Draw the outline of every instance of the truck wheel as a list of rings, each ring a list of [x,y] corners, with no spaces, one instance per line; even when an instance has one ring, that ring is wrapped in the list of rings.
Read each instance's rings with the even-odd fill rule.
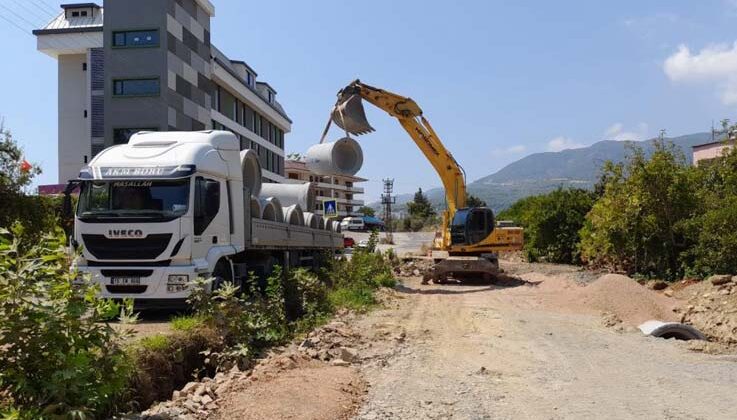
[[[220,259],[216,265],[213,271],[212,276],[214,279],[211,286],[211,291],[215,291],[221,288],[225,282],[233,282],[232,273],[232,269],[229,261],[225,259]]]

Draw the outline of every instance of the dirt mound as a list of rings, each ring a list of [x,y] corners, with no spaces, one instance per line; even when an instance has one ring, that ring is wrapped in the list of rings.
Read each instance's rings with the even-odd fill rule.
[[[535,292],[529,296],[531,305],[571,313],[601,315],[604,319],[604,325],[617,325],[623,328],[628,326],[635,327],[647,320],[678,321],[678,316],[674,311],[678,301],[642,285],[627,276],[614,274],[605,274],[588,283],[583,283],[569,273],[554,275],[533,272],[522,274],[522,278],[534,287]],[[518,293],[529,293],[523,289]]]
[[[627,276],[614,274],[608,274],[602,276],[590,285],[581,289],[578,294],[579,304],[603,312],[612,314],[626,323],[632,325],[638,325],[645,321],[654,319],[664,321],[678,321],[678,316],[672,311],[676,306],[676,301],[660,294],[641,285]]]
[[[287,371],[264,380],[254,381],[239,391],[230,393],[219,402],[220,409],[214,418],[223,419],[348,419],[355,412],[365,392],[366,385],[358,376],[353,368],[330,366],[312,360],[308,365]]]
[[[711,340],[731,346],[737,346],[737,275],[722,284],[715,284],[710,280],[688,286],[679,292],[678,296],[688,299],[688,303],[681,309],[682,316],[680,321],[694,325]]]

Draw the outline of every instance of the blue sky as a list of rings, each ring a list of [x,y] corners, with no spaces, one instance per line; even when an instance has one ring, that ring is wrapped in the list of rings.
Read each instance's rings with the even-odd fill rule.
[[[338,89],[355,78],[416,99],[444,142],[468,172],[469,181],[489,174],[526,154],[588,145],[602,139],[642,139],[655,136],[664,127],[670,136],[708,130],[712,120],[733,117],[737,104],[736,0],[635,0],[611,2],[575,1],[411,1],[399,2],[384,0],[357,3],[340,1],[260,1],[212,0],[217,12],[212,22],[212,41],[231,58],[245,60],[278,91],[278,97],[295,123],[286,144],[287,152],[302,152],[319,138]],[[56,183],[57,78],[56,61],[36,51],[34,38],[0,19],[3,59],[0,65],[0,115],[24,147],[29,160],[41,164],[45,172],[37,182]],[[368,201],[377,198],[383,177],[395,177],[395,190],[402,193],[439,185],[436,175],[396,121],[374,109],[366,109],[377,132],[360,138],[366,158],[361,175],[371,180],[366,184]],[[39,27],[47,17],[37,4],[57,5],[51,0],[0,0],[0,15],[30,30],[32,25],[9,14],[11,8]],[[341,137],[334,128],[330,138]]]

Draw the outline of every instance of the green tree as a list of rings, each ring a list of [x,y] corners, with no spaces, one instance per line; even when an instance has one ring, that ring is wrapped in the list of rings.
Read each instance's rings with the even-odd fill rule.
[[[435,211],[427,197],[423,192],[420,187],[415,194],[413,200],[407,204],[408,212],[411,217],[420,218],[424,219],[435,215]]]
[[[528,259],[532,261],[541,260],[558,263],[580,263],[579,245],[580,239],[578,232],[583,226],[586,215],[593,206],[595,197],[592,192],[580,189],[564,189],[560,188],[550,193],[525,198],[518,201],[508,209],[499,214],[499,219],[512,219],[524,227],[525,241],[524,249]]]
[[[35,176],[41,173],[41,169],[37,166],[30,165],[24,160],[22,148],[17,143],[14,139],[11,132],[5,128],[1,120],[0,122],[0,194],[19,194],[30,184]]]
[[[633,273],[670,279],[676,278],[683,273],[681,257],[691,244],[686,235],[687,220],[696,212],[697,202],[694,192],[693,170],[686,162],[685,157],[671,143],[656,141],[654,153],[648,159],[642,149],[630,145],[630,154],[623,164],[605,163],[602,178],[604,183],[600,197],[588,215],[581,233],[581,257],[588,263]]]
[[[487,207],[487,203],[476,196],[469,193],[467,193],[466,196],[466,206],[469,207],[473,208],[478,207]]]
[[[356,211],[366,216],[374,217],[375,215],[375,211],[373,208],[366,206],[362,206]]]
[[[694,244],[683,257],[682,265],[687,273],[704,276],[712,274],[737,273],[737,213],[737,150],[733,148],[726,155],[698,168],[694,169],[696,189],[697,214],[686,225],[688,241]]]
[[[415,193],[413,201],[407,203],[408,217],[404,219],[404,229],[410,231],[417,231],[421,230],[425,227],[434,224],[436,221],[436,213],[430,202],[420,187],[416,193]]]

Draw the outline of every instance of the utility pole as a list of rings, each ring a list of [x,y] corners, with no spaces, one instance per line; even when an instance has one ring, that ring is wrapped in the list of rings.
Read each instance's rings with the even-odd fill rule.
[[[396,199],[393,195],[393,187],[394,179],[386,178],[383,180],[384,188],[384,192],[381,196],[381,200],[384,210],[383,220],[384,220],[387,244],[393,244],[392,223],[392,204],[394,204]]]

